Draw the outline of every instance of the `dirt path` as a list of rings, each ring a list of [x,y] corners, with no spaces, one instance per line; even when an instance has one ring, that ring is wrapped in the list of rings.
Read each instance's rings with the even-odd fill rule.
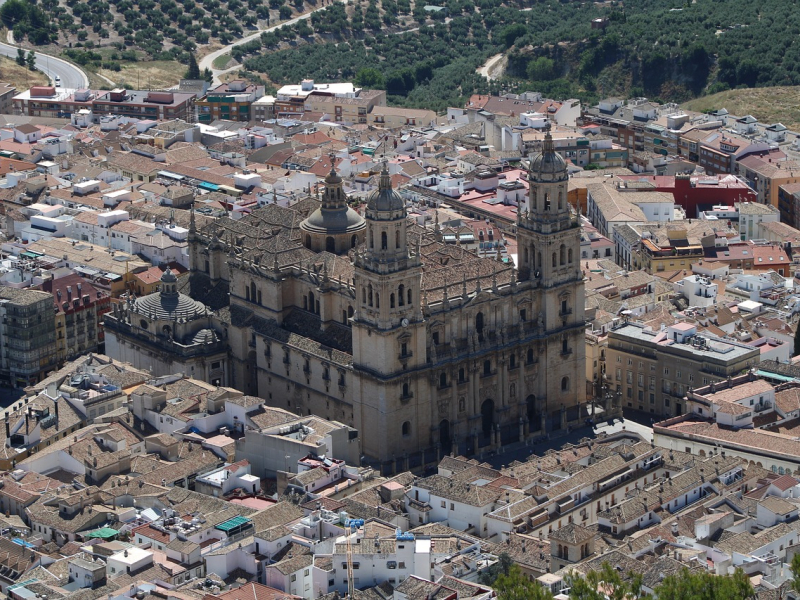
[[[482,66],[478,68],[476,72],[480,75],[490,80],[498,79],[504,72],[507,61],[504,54],[500,53],[489,58]]]

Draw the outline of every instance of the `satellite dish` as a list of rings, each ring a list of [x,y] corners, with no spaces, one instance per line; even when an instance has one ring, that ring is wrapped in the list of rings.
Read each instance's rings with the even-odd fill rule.
[[[409,320],[407,318],[403,318],[401,322],[402,327],[406,328],[409,324]]]

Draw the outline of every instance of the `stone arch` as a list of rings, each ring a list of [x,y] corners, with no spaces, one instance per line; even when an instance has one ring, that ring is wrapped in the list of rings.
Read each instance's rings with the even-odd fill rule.
[[[564,376],[561,380],[561,391],[564,392],[569,391],[570,387],[570,382],[569,377]]]
[[[443,419],[439,424],[438,430],[439,436],[439,443],[441,447],[445,452],[449,452],[452,442],[451,436],[450,425],[449,420]]]
[[[410,421],[405,421],[402,425],[401,432],[403,437],[409,437],[411,434],[411,425]]]
[[[495,405],[493,399],[486,399],[481,406],[481,426],[484,437],[490,437],[494,426],[495,412]]]
[[[348,318],[352,318],[354,314],[354,310],[352,306],[353,305],[349,305],[347,311],[347,316]]]

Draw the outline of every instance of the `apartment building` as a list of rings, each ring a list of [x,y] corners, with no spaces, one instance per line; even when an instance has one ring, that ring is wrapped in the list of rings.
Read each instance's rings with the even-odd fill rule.
[[[169,91],[141,91],[119,88],[109,91],[90,90],[86,89],[72,90],[47,86],[35,86],[13,97],[13,109],[15,114],[59,118],[66,118],[81,110],[90,110],[92,121],[99,122],[100,117],[108,115],[157,120],[180,119],[191,121],[194,116],[193,105],[195,94]]]
[[[368,123],[368,114],[374,106],[386,106],[386,92],[382,90],[366,90],[356,87],[351,83],[316,83],[312,80],[304,80],[298,85],[286,85],[278,90],[274,104],[273,113],[276,117],[296,117],[306,112],[320,113],[329,120],[342,123],[355,124],[359,123],[364,124]]]
[[[0,114],[11,114],[13,109],[13,98],[16,93],[16,89],[13,84],[7,83],[0,83]]]
[[[779,209],[781,213],[782,220],[787,221],[794,219],[794,208],[780,203],[780,187],[784,185],[800,183],[800,162],[788,160],[779,160],[775,157],[769,156],[749,156],[738,161],[737,166],[739,175],[757,192],[759,202],[763,204],[769,204]]]
[[[626,323],[612,330],[608,337],[607,366],[606,373],[610,383],[621,393],[622,406],[661,415],[676,416],[687,412],[684,397],[690,388],[703,386],[741,373],[759,362],[760,356],[757,348],[704,333],[699,336],[696,325],[681,322],[657,332],[639,323]]]
[[[41,290],[51,295],[55,317],[57,361],[60,365],[67,360],[72,360],[88,352],[104,352],[104,334],[102,326],[102,316],[111,310],[109,293],[94,286],[91,282],[76,274],[72,274],[58,279],[50,279],[40,286]]]
[[[208,91],[206,95],[195,103],[197,122],[208,123],[218,119],[249,122],[253,117],[252,105],[264,96],[265,86],[252,84],[244,80],[236,80],[231,82],[222,84]]]
[[[18,289],[2,286],[0,290],[0,383],[5,386],[16,387],[25,387],[36,383],[57,366],[56,335],[54,326],[52,298],[49,293],[34,290]]]

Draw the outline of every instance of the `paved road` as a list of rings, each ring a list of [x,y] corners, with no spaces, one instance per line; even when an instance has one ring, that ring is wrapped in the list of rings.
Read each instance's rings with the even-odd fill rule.
[[[213,62],[216,58],[225,54],[230,54],[233,46],[246,43],[255,39],[259,38],[262,33],[273,31],[285,25],[293,25],[301,21],[309,18],[314,13],[328,8],[329,4],[320,6],[312,10],[291,19],[269,27],[267,29],[259,30],[203,57],[199,63],[199,68],[202,73],[206,68],[210,69],[213,73],[215,85],[220,83],[219,78],[221,74],[234,71],[242,67],[241,65],[225,70],[213,69]],[[349,0],[336,0],[346,4]]]
[[[36,68],[45,73],[53,82],[57,74],[61,79],[61,86],[67,88],[77,89],[89,87],[88,76],[78,67],[58,58],[36,52],[35,54],[36,58]],[[17,47],[0,42],[0,55],[6,56],[15,59],[17,56]]]

